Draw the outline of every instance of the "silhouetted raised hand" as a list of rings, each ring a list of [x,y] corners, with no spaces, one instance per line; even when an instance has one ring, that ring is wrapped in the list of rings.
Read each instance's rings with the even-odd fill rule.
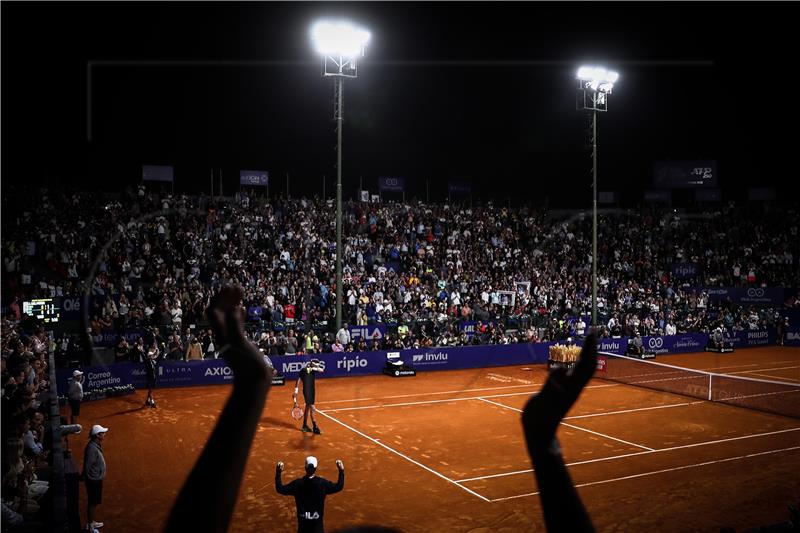
[[[234,374],[233,390],[203,451],[183,487],[171,512],[166,529],[168,532],[197,531],[226,532],[235,506],[250,447],[265,404],[272,376],[257,348],[244,337],[244,310],[242,306],[242,290],[237,287],[226,287],[213,297],[206,312],[218,342],[223,345],[222,354]]]
[[[585,339],[578,363],[571,371],[563,368],[553,369],[541,391],[530,399],[523,410],[522,419],[528,450],[533,463],[545,520],[548,531],[594,531],[591,521],[574,487],[561,455],[560,446],[555,436],[558,427],[594,373],[597,365],[597,349],[596,336],[593,331]]]

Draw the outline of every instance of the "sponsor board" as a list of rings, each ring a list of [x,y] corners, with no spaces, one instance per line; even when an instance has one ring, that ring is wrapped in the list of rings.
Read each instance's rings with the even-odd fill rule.
[[[536,343],[532,344],[487,345],[427,350],[405,350],[391,352],[420,371],[448,370],[547,363],[550,346],[555,343]],[[358,375],[379,375],[385,372],[388,351],[336,353],[271,357],[275,368],[285,381],[294,380],[312,357],[317,358],[324,370],[318,377],[322,378]],[[158,369],[158,387],[227,384],[233,383],[233,372],[222,358],[197,361],[160,361]],[[137,388],[145,388],[146,378],[143,364],[125,362],[110,365],[84,368],[85,377],[84,392],[132,385]],[[645,357],[666,353],[701,352],[707,347],[708,336],[704,334],[685,334],[674,336],[643,337],[643,343],[648,353]],[[774,344],[776,337],[774,330],[736,332],[726,339],[738,348]],[[600,339],[598,350],[623,355],[628,343],[628,338]],[[67,391],[72,368],[57,371],[57,385],[60,391]],[[787,342],[800,345],[800,330],[793,328],[787,333]],[[399,372],[398,376],[411,374],[412,369],[388,369],[390,373]],[[605,360],[601,355],[598,359],[598,371],[604,372]]]
[[[795,346],[800,346],[800,329],[789,329],[786,334],[785,343],[786,345]]]
[[[603,338],[598,341],[597,348],[599,352],[610,352],[619,355],[623,355],[628,343],[626,338]]]
[[[411,362],[415,366],[438,365],[448,365],[448,353],[439,351],[434,353],[428,352],[420,354],[413,354]]]
[[[767,287],[711,287],[703,289],[709,296],[712,301],[716,301],[729,299],[734,303],[757,305],[782,305],[784,301],[784,296],[787,291],[783,288]]]
[[[775,344],[776,335],[774,330],[759,330],[755,331],[735,331],[725,338],[725,343],[729,342],[736,348],[762,346]]]
[[[375,325],[363,326],[352,326],[348,328],[351,338],[351,342],[354,343],[362,338],[369,342],[372,338],[381,339],[385,338],[387,329],[385,324],[373,324]]]

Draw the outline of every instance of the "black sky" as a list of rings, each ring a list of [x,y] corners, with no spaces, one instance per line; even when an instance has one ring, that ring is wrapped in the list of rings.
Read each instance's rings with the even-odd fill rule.
[[[174,164],[177,190],[208,190],[209,168],[221,168],[228,192],[236,186],[239,168],[270,170],[273,191],[282,192],[289,171],[293,194],[321,192],[323,174],[328,176],[328,195],[332,194],[336,139],[332,119],[332,81],[322,78],[307,35],[312,22],[322,16],[346,16],[371,30],[373,36],[357,80],[345,84],[344,193],[352,195],[360,178],[374,191],[378,175],[405,177],[410,194],[424,194],[428,177],[432,198],[443,198],[448,179],[472,182],[476,195],[582,205],[590,198],[591,160],[584,146],[586,119],[575,110],[574,72],[581,62],[600,62],[621,72],[608,112],[600,118],[599,190],[616,190],[632,200],[651,184],[653,161],[664,159],[717,159],[720,183],[726,198],[744,198],[748,186],[773,186],[790,199],[799,191],[795,161],[800,113],[792,95],[796,81],[786,74],[796,64],[795,17],[788,3],[419,3],[51,3],[2,2],[2,184],[33,181],[74,183],[111,190],[140,179],[142,164]]]

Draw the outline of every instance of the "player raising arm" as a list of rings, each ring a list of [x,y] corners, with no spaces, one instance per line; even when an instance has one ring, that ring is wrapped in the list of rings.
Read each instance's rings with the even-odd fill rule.
[[[316,423],[314,415],[315,409],[315,378],[317,373],[324,372],[324,368],[318,359],[315,358],[310,361],[301,371],[298,377],[295,388],[293,392],[293,398],[294,406],[297,407],[297,397],[301,381],[303,386],[303,395],[305,402],[305,406],[303,414],[303,423],[302,432],[312,432],[312,429],[308,427],[307,422],[309,415],[311,416],[314,434],[322,434]]]

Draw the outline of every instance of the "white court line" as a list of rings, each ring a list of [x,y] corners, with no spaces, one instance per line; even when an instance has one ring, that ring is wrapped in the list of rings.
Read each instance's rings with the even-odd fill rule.
[[[757,372],[753,371],[748,373],[750,374],[765,377],[770,378],[774,380],[775,379],[787,380],[792,382],[796,382],[800,383],[800,379],[793,378],[791,377],[779,376]]]
[[[736,368],[743,368],[755,366],[760,366],[766,364],[776,364],[793,363],[797,363],[797,360],[789,360],[785,361],[779,361],[764,363],[742,364],[738,365],[734,365],[720,366],[713,369],[692,369],[688,367],[686,368],[693,370],[698,370],[706,372],[711,372],[715,370],[723,369]]]
[[[793,366],[789,366],[773,368],[760,368],[752,370],[748,370],[732,372],[728,372],[728,374],[741,374],[754,373],[764,371],[769,371],[789,369],[793,369],[800,368],[800,365],[795,365]]]
[[[567,467],[619,459],[630,457],[683,449],[721,443],[738,440],[741,440],[790,432],[800,431],[800,427],[749,435],[722,439],[658,449],[651,451],[634,452],[615,456],[606,457],[574,462],[566,464]],[[517,471],[465,479],[457,480],[458,483],[514,475],[529,473],[534,471],[531,469]]]
[[[706,401],[691,401],[693,402],[688,402],[647,407],[615,411],[565,417],[564,420],[589,418],[603,416],[628,413],[632,412],[652,410],[669,408],[706,403]],[[486,397],[477,398],[479,399],[502,407],[522,412],[520,409],[515,408],[502,404],[486,400]]]
[[[599,436],[612,440],[627,444],[636,447],[651,451],[655,450],[649,447],[637,444],[613,437],[605,434],[570,424],[561,421],[561,425],[580,430]],[[483,398],[478,398],[479,400],[505,408],[519,412],[522,412],[522,410],[495,402],[490,401]]]
[[[699,404],[706,403],[706,401],[694,401],[690,402],[687,402],[675,404],[670,404],[648,407],[623,410],[590,414],[565,417],[564,420],[588,418],[602,416],[620,414],[632,412],[643,411],[676,407]]]
[[[650,451],[655,451],[654,449],[646,446],[641,445],[614,437],[601,433],[597,432],[584,428],[563,422],[561,422],[561,425],[576,429],[593,434],[597,435],[601,437],[640,448]]]
[[[529,387],[543,385],[540,383],[532,383],[530,384],[526,384],[503,386],[484,388],[464,389],[448,391],[428,392],[388,396],[379,398],[362,398],[346,400],[335,400],[320,402],[316,405],[338,403],[354,402],[370,400],[380,400],[420,396],[434,395],[453,394],[467,392],[471,392],[493,390],[501,390],[513,388]]]
[[[397,455],[422,468],[471,494],[489,503],[490,500],[474,491],[457,483],[449,478],[422,464],[416,461],[396,450],[352,427],[327,414],[323,411],[317,410],[318,413],[337,423],[359,435]]]
[[[800,449],[800,445],[786,448],[761,452],[723,459],[688,465],[631,475],[617,478],[586,483],[575,485],[575,489],[594,485],[609,483],[664,473],[716,464],[765,455],[795,450]],[[490,500],[490,502],[495,502],[525,497],[538,495],[539,491],[535,492]]]
[[[438,403],[443,403],[461,401],[476,400],[484,398],[493,398],[529,395],[539,392],[538,390],[514,393],[457,398],[453,398],[440,400],[426,400],[414,402],[407,402],[391,404],[387,404],[364,406],[341,408],[331,409],[327,409],[328,412],[334,412],[358,410],[375,409],[387,407],[392,407],[418,405],[422,405]],[[586,386],[585,389],[616,387],[620,384],[605,384],[601,385]]]

